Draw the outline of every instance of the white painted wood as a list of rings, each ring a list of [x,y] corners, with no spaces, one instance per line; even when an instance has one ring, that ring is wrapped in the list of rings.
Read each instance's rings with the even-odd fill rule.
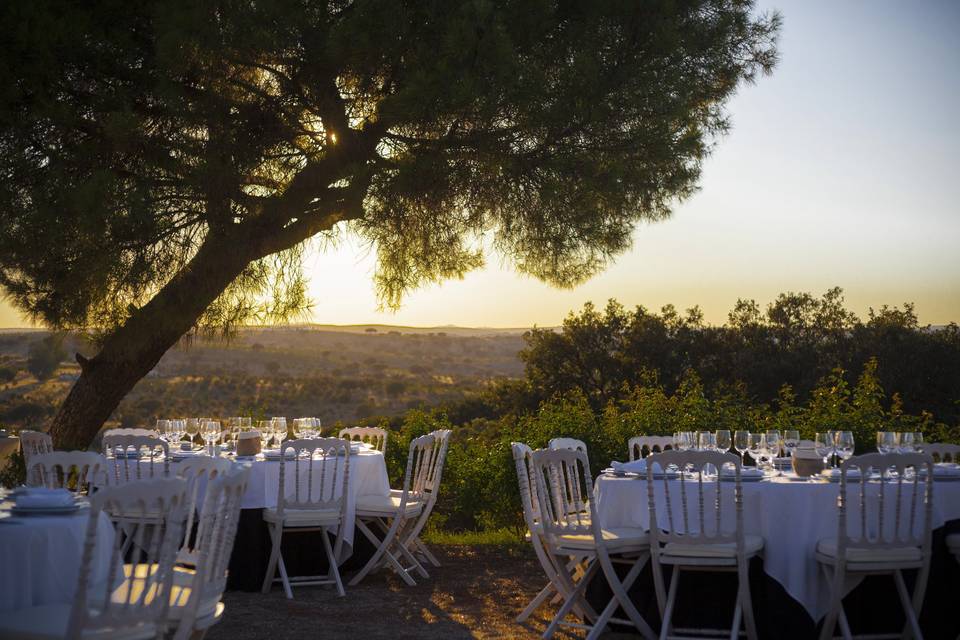
[[[106,459],[98,453],[86,451],[65,452],[61,451],[53,451],[32,456],[30,465],[27,469],[27,478],[41,483],[32,485],[50,488],[64,488],[79,494],[87,494],[91,485],[95,486],[104,475],[107,464]]]
[[[630,438],[628,442],[628,454],[630,462],[644,457],[644,450],[648,456],[653,453],[658,453],[673,448],[673,438],[669,436],[636,436]]]
[[[382,428],[374,427],[349,427],[340,430],[339,437],[351,441],[355,440],[368,443],[380,452],[385,454],[388,437],[388,432]]]
[[[108,485],[116,485],[136,480],[165,477],[169,476],[169,444],[158,437],[146,435],[120,434],[108,434],[103,437],[103,450],[108,462],[106,478]],[[138,452],[142,458],[135,457]]]

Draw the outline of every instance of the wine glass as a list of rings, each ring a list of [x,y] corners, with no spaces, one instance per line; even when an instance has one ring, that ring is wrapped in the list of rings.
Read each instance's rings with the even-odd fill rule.
[[[914,449],[918,451],[923,451],[923,447],[924,441],[922,432],[913,432],[913,439]]]
[[[272,430],[272,421],[268,420],[262,420],[257,423],[258,430],[260,433],[262,449],[267,449],[270,441],[273,435]]]
[[[914,451],[916,445],[914,432],[903,432],[899,434],[899,445],[898,449],[900,453],[909,453]]]
[[[190,439],[191,449],[196,437],[200,432],[200,420],[196,418],[187,418],[186,421],[185,430]]]
[[[714,435],[715,441],[715,446],[717,451],[723,453],[729,452],[731,445],[731,435],[730,430],[717,430]]]
[[[698,432],[698,450],[705,451],[710,451],[715,450],[716,442],[715,434],[708,432]]]
[[[841,463],[852,456],[855,450],[855,441],[853,433],[850,431],[838,431],[836,437],[836,453]]]
[[[736,430],[734,433],[734,447],[741,457],[741,466],[743,465],[744,455],[749,450],[750,435],[749,431],[743,430]]]
[[[281,446],[283,440],[288,439],[288,432],[286,418],[284,417],[272,417],[274,436],[277,442],[278,447]]]
[[[779,430],[768,430],[764,435],[764,450],[769,461],[771,467],[775,467],[775,460],[779,455],[781,448],[781,438]]]
[[[170,421],[165,419],[158,419],[156,422],[156,430],[160,438],[169,443],[169,437]]]
[[[823,460],[825,466],[829,463],[829,458],[833,455],[835,445],[833,432],[819,432],[815,434],[814,445],[815,451],[819,457]]]
[[[895,452],[899,450],[899,435],[897,432],[883,431],[879,431],[877,434],[877,448],[878,452],[883,454]]]
[[[800,438],[798,430],[785,430],[782,439],[784,449],[786,450],[788,457],[792,458],[797,447],[799,446]]]
[[[203,423],[202,432],[203,438],[207,445],[211,456],[216,457],[215,443],[219,438],[221,434],[221,425],[219,421],[207,420]]]
[[[760,467],[761,454],[765,445],[764,435],[760,433],[753,433],[749,433],[748,445],[748,449],[754,461],[757,468]]]

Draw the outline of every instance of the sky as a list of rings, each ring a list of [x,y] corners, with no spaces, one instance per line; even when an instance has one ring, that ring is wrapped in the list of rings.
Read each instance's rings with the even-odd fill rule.
[[[669,303],[682,310],[699,304],[709,323],[722,324],[738,298],[753,299],[764,306],[784,291],[806,291],[819,295],[835,285],[844,288],[848,308],[865,317],[868,308],[914,302],[921,323],[940,324],[960,320],[960,45],[960,3],[949,0],[877,0],[811,1],[759,0],[758,11],[780,10],[784,19],[779,45],[781,60],[773,75],[741,87],[727,107],[734,127],[705,162],[698,194],[676,206],[670,220],[637,227],[632,248],[601,274],[571,290],[559,290],[515,272],[497,254],[488,256],[488,265],[460,280],[423,288],[408,296],[399,312],[380,311],[372,283],[374,255],[347,237],[336,250],[310,251],[305,264],[314,305],[308,321],[326,324],[450,325],[500,327],[553,326],[589,301],[602,306],[609,298],[655,310]],[[26,321],[6,303],[0,303],[0,327],[27,326]]]

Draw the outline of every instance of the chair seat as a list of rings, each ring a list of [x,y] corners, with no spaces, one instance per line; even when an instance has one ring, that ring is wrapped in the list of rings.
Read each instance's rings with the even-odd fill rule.
[[[671,557],[689,559],[701,558],[716,559],[731,559],[736,558],[736,543],[693,544],[677,543],[667,543],[661,552],[667,561]],[[744,538],[744,550],[747,557],[755,555],[764,548],[764,539],[760,536],[746,534]]]
[[[370,495],[360,496],[357,500],[356,512],[358,516],[395,516],[399,512],[403,492],[392,490],[389,496],[374,496]],[[406,502],[403,515],[408,518],[417,516],[422,512],[423,503],[419,501],[411,501]]]
[[[282,518],[284,527],[337,526],[340,520],[340,509],[284,509]],[[271,523],[278,523],[281,519],[276,509],[264,509],[263,514],[264,520]]]
[[[625,527],[617,527],[602,530],[603,539],[609,551],[615,553],[622,553],[635,550],[641,550],[649,546],[649,537],[647,532],[641,528]],[[596,544],[593,534],[585,533],[583,534],[568,534],[557,536],[555,542],[557,548],[582,551],[595,549]]]
[[[873,564],[882,563],[917,563],[922,561],[922,552],[919,547],[911,546],[889,548],[846,548],[846,560],[850,562],[869,563]],[[823,561],[832,561],[836,559],[838,552],[838,538],[828,538],[818,541],[817,552]]]
[[[12,611],[5,611],[0,617],[0,640],[58,640],[66,637],[72,604],[54,604],[31,607]],[[156,634],[155,626],[148,622],[141,622],[134,628],[122,630],[112,628],[107,631],[82,634],[82,638],[99,639],[134,640],[154,638]]]
[[[148,593],[144,596],[145,578],[148,572],[152,575],[157,571],[157,565],[137,565],[135,572],[131,565],[127,564],[123,568],[125,579],[112,593],[111,600],[116,603],[126,602],[129,590],[132,589],[132,601],[137,602],[139,598],[145,598],[145,604],[149,605],[155,595],[156,590],[152,584]],[[168,616],[174,620],[178,620],[182,617],[184,609],[187,605],[191,595],[196,573],[194,569],[183,567],[176,567],[174,571],[173,584],[171,588]],[[219,603],[219,593],[200,603],[196,615],[197,619],[215,616]],[[135,573],[135,578],[131,577]]]

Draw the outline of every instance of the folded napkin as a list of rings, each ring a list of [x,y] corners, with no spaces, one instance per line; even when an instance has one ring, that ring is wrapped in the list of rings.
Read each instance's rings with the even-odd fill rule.
[[[625,463],[614,461],[611,462],[611,467],[615,472],[634,473],[646,476],[647,470],[647,463],[646,459],[640,459]],[[659,463],[654,463],[654,475],[661,475],[664,473]],[[678,473],[676,468],[670,467],[667,473],[671,475]]]
[[[31,488],[17,495],[15,504],[17,508],[26,508],[30,509],[43,508],[69,507],[75,504],[73,495],[67,489],[55,489]]]
[[[830,468],[822,470],[820,474],[821,476],[839,479],[841,476],[842,472],[840,468]],[[852,468],[847,471],[847,478],[860,478],[861,474],[860,470],[856,468]]]
[[[753,467],[741,467],[741,478],[750,477],[763,477],[764,473],[763,470]],[[736,476],[735,468],[728,466],[724,466],[721,471],[721,475],[724,477],[728,477],[732,478]]]
[[[183,450],[171,452],[171,457],[176,458],[180,458],[200,456],[206,456],[207,454],[206,449],[196,450],[192,450],[187,451]]]

